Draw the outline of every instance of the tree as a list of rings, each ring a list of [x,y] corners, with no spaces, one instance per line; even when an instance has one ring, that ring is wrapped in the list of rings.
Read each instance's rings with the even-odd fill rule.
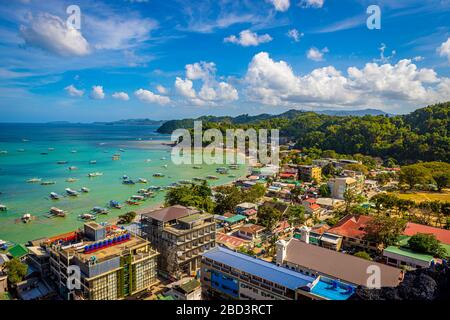
[[[354,256],[367,260],[372,261],[372,258],[371,257],[367,252],[363,251],[359,251],[354,254]]]
[[[289,223],[291,227],[293,227],[297,225],[302,224],[305,222],[305,209],[303,206],[299,205],[294,205],[290,206],[287,212],[287,216],[288,222]]]
[[[421,253],[428,254],[441,258],[446,258],[446,250],[442,247],[440,243],[433,234],[427,234],[419,233],[409,238],[408,243],[409,247],[413,250]]]
[[[329,197],[331,196],[331,192],[330,187],[326,184],[322,184],[319,188],[319,192],[322,197]]]
[[[129,224],[134,220],[136,216],[136,212],[135,212],[131,211],[133,212],[128,212],[124,214],[119,216],[118,218],[119,218],[118,224]]]
[[[209,187],[205,182],[201,185],[185,185],[178,187],[172,189],[167,192],[165,198],[165,204],[170,206],[175,205],[190,206],[210,212],[214,212],[214,204],[211,198],[212,193]]]
[[[433,179],[435,182],[439,192],[442,192],[442,189],[448,187],[450,184],[450,173],[446,172],[439,172],[432,175]]]
[[[405,228],[407,222],[402,219],[385,216],[375,216],[372,220],[367,223],[366,228],[366,240],[378,243],[386,247],[395,244]]]
[[[265,206],[260,206],[258,210],[258,218],[261,224],[262,225],[268,229],[271,230],[276,226],[280,219],[282,215],[282,214],[279,210],[274,207],[267,205],[263,205]]]
[[[343,168],[345,169],[354,171],[364,173],[362,174],[367,175],[369,171],[367,167],[365,165],[357,163],[352,163],[354,164],[348,164]]]
[[[416,184],[424,184],[426,181],[427,175],[427,171],[423,168],[417,165],[409,165],[411,166],[406,166],[402,167],[400,173],[399,177],[400,183],[404,183],[408,185],[410,190],[413,189]]]
[[[322,174],[326,176],[334,176],[336,172],[336,169],[332,163],[327,163],[322,169]]]
[[[13,285],[17,283],[22,281],[28,271],[28,266],[16,258],[13,258],[13,259],[7,262],[6,262],[5,266],[7,270],[8,281]]]

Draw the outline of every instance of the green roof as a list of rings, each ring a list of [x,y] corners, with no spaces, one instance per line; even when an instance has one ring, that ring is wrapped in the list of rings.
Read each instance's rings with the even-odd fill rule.
[[[12,298],[9,292],[2,292],[4,293],[0,293],[0,300],[11,300]]]
[[[383,251],[404,256],[418,260],[426,262],[429,262],[434,259],[433,256],[416,252],[406,248],[402,247],[392,246],[386,247]]]
[[[164,296],[160,294],[156,297],[158,297],[158,300],[175,300],[175,298],[174,297],[170,295],[166,296]]]
[[[230,224],[232,224],[246,219],[246,216],[240,215],[239,214],[234,216],[233,216],[225,219],[224,221]]]
[[[403,235],[399,237],[398,242],[397,241],[398,246],[402,247],[406,247],[408,246],[408,242],[411,237],[412,236],[410,236]],[[450,257],[450,244],[445,244],[441,242],[441,247],[443,247],[447,254],[447,257]]]
[[[8,253],[14,258],[20,258],[28,254],[28,250],[23,246],[18,244],[12,247],[8,250]]]
[[[186,293],[190,293],[200,286],[201,285],[199,281],[195,279],[193,279],[179,286],[181,290],[182,290]]]

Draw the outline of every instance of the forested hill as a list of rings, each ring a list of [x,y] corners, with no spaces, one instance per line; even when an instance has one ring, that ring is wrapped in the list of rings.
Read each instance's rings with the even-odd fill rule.
[[[276,116],[264,114],[257,116],[244,115],[236,117],[202,117],[195,120],[203,120],[203,128],[217,128],[223,130],[230,128],[279,128],[282,136],[291,138],[299,148],[308,148],[315,147],[325,150],[334,150],[339,153],[346,154],[353,154],[358,153],[386,158],[391,157],[396,159],[402,163],[415,162],[419,160],[428,161],[441,161],[450,162],[449,112],[450,102],[446,102],[419,109],[407,115],[393,116],[380,115],[352,116],[335,116],[310,112],[292,110]],[[194,119],[167,121],[157,131],[161,133],[169,133],[178,128],[192,128]]]

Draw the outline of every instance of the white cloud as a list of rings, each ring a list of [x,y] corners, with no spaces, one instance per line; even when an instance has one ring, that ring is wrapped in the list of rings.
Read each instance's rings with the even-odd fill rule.
[[[129,95],[127,93],[123,92],[116,92],[112,94],[112,97],[119,100],[128,101],[129,99]]]
[[[323,61],[324,59],[324,54],[329,52],[328,48],[326,48],[326,47],[321,50],[319,50],[316,48],[313,47],[309,49],[306,54],[307,58],[314,61]]]
[[[442,57],[447,57],[447,58],[450,64],[450,37],[446,40],[448,41],[443,42],[439,48],[438,49],[439,55]]]
[[[298,4],[302,7],[309,8],[309,7],[318,8],[322,8],[324,4],[325,0],[303,0]]]
[[[140,100],[147,103],[155,103],[161,105],[165,105],[171,102],[170,98],[168,97],[156,94],[149,90],[140,89],[136,91],[135,91],[134,95]]]
[[[66,23],[58,17],[47,13],[40,13],[36,17],[30,16],[29,26],[20,25],[20,35],[28,45],[40,48],[58,55],[65,56],[81,56],[89,54],[91,51],[89,43],[78,30],[71,28],[67,28]]]
[[[258,46],[259,44],[266,43],[272,41],[272,37],[268,34],[259,35],[249,30],[244,30],[240,32],[238,38],[234,35],[229,35],[231,36],[224,38],[224,42],[228,43],[226,42],[237,44],[245,47],[252,46]]]
[[[205,80],[209,78],[210,76],[216,72],[216,68],[214,63],[212,62],[206,62],[202,61],[202,62],[195,63],[193,64],[189,64],[185,66],[186,72],[186,77],[191,80],[198,80],[200,79]]]
[[[161,85],[157,85],[156,87],[157,91],[161,94],[166,95],[168,92],[167,88],[165,88],[165,87]]]
[[[105,94],[103,88],[103,86],[93,86],[90,94],[90,98],[96,100],[100,100],[105,98]]]
[[[297,29],[290,29],[287,34],[287,36],[296,42],[299,42],[301,37],[305,36],[304,35],[304,33],[300,33]]]
[[[272,3],[275,8],[276,11],[279,11],[284,12],[288,10],[290,6],[290,0],[267,0]]]
[[[196,98],[196,93],[194,89],[193,88],[193,83],[191,80],[187,79],[184,80],[179,77],[177,77],[175,83],[175,88],[178,93],[182,96],[184,97],[193,99]]]
[[[84,90],[77,89],[74,85],[70,85],[66,87],[65,88],[66,92],[71,96],[76,97],[80,97],[84,95]]]
[[[305,75],[296,75],[290,66],[284,61],[273,61],[267,52],[262,52],[254,56],[248,67],[247,73],[243,81],[247,96],[250,100],[268,105],[293,107],[303,104],[314,106],[324,106],[341,107],[359,105],[364,106],[409,105],[413,106],[440,101],[446,101],[450,99],[450,78],[438,78],[434,70],[425,68],[420,69],[410,60],[402,60],[395,64],[387,64],[367,63],[363,68],[349,67],[346,75],[331,66],[316,69]]]

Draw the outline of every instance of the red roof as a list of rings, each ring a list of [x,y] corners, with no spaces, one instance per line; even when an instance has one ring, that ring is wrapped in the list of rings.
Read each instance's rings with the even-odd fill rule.
[[[251,216],[257,214],[257,210],[253,209],[247,209],[249,210],[245,210],[245,211],[241,213],[247,216]]]
[[[320,205],[316,204],[312,204],[311,206],[310,204],[310,209],[315,210],[317,210],[321,208]]]
[[[294,177],[297,175],[294,173],[281,173],[280,176],[282,178],[289,178]]]
[[[216,240],[217,242],[222,243],[226,245],[230,245],[234,247],[239,247],[243,245],[245,245],[249,243],[249,241],[233,236],[228,235],[223,233],[217,233],[216,236]]]
[[[429,226],[414,223],[408,222],[404,231],[403,234],[408,236],[412,236],[418,233],[428,234],[432,234],[435,235],[436,239],[445,244],[450,244],[450,230],[447,230]]]
[[[315,204],[317,200],[314,198],[309,198],[304,201],[308,202],[312,204]]]
[[[328,230],[328,232],[346,237],[361,239],[367,234],[365,230],[366,226],[373,218],[369,216],[365,216],[361,215],[360,216],[354,215],[348,215],[343,218],[333,227]]]

